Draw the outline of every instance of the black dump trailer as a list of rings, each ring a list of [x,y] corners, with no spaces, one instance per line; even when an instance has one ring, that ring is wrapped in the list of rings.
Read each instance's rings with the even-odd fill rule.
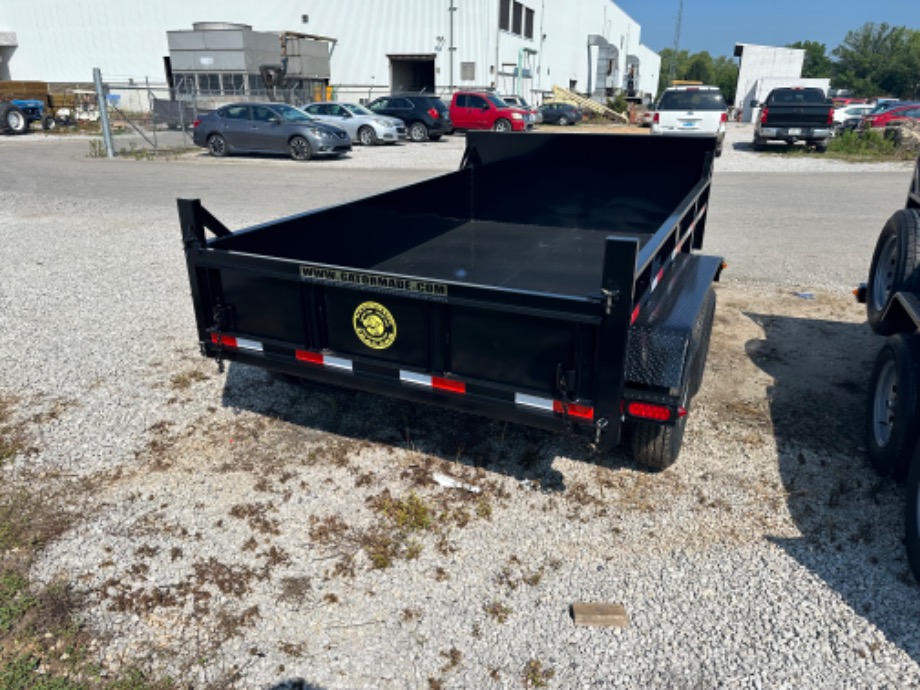
[[[713,284],[723,268],[722,258],[697,254],[703,241],[716,139],[656,138],[639,135],[509,134],[471,131],[459,170],[395,190],[231,232],[195,199],[177,201],[201,349],[206,357],[240,362],[307,379],[432,404],[552,430],[583,432],[600,445],[617,445],[626,429],[638,462],[653,471],[669,467],[678,457],[689,408],[702,379],[715,307]]]
[[[877,354],[870,377],[866,422],[866,445],[873,467],[882,475],[891,475],[903,480],[907,475],[907,496],[905,512],[905,540],[911,568],[916,578],[920,581],[920,156],[918,158],[911,181],[905,208],[898,210],[887,220],[878,238],[870,266],[868,283],[860,286],[857,295],[859,300],[866,303],[868,323],[874,332],[888,337]]]

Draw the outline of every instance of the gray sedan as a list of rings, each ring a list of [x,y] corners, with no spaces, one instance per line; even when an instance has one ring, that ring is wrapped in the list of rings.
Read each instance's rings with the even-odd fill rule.
[[[364,145],[372,145],[380,143],[394,143],[407,138],[407,130],[404,122],[400,119],[377,114],[360,105],[342,102],[319,102],[302,107],[304,111],[320,120],[340,127],[346,130],[354,141]]]
[[[200,118],[194,125],[193,140],[196,145],[206,147],[213,156],[220,157],[239,152],[276,153],[288,153],[294,160],[306,161],[315,156],[338,156],[352,150],[351,139],[345,130],[320,121],[298,109],[284,103],[236,103],[224,106]]]

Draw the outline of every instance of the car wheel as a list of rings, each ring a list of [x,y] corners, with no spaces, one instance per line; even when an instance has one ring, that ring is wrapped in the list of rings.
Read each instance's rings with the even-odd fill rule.
[[[895,325],[889,320],[885,322],[883,318],[895,293],[906,290],[912,292],[920,290],[920,212],[912,209],[901,209],[893,214],[885,224],[878,238],[871,262],[866,293],[867,321],[876,334],[888,335],[894,332]]]
[[[569,124],[568,118],[563,115],[558,118],[557,124],[561,126],[565,126]]]
[[[228,153],[228,147],[225,138],[220,134],[211,134],[207,140],[207,146],[210,154],[215,157],[225,157]]]
[[[493,126],[493,130],[497,132],[508,132],[512,130],[511,124],[508,120],[504,119],[497,119]]]
[[[866,444],[871,463],[877,473],[883,476],[893,475],[902,479],[907,458],[917,438],[915,423],[918,401],[918,364],[920,360],[917,335],[912,334],[898,334],[888,339],[878,353],[870,376],[866,422]]]
[[[408,134],[410,139],[415,142],[421,142],[428,139],[428,129],[422,122],[415,122],[410,126]]]
[[[828,142],[825,140],[824,142],[816,144],[815,151],[822,154],[826,152],[828,147]]]
[[[302,136],[294,136],[289,143],[289,152],[292,159],[300,161],[308,161],[311,159],[312,153],[311,147],[309,141]]]
[[[377,144],[377,137],[376,133],[372,127],[365,125],[358,130],[357,137],[360,143],[365,146],[371,146]]]

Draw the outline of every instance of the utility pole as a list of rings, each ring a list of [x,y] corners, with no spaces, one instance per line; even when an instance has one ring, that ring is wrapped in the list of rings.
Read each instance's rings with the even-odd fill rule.
[[[673,52],[669,69],[669,78],[668,76],[669,86],[674,80],[676,75],[677,55],[679,48],[680,35],[682,15],[683,0],[679,0],[678,12],[676,20],[674,37]]]

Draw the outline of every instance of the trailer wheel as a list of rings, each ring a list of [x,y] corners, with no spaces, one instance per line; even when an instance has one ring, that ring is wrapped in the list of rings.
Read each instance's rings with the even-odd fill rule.
[[[301,136],[294,136],[289,143],[289,152],[292,159],[299,161],[309,161],[312,156],[312,150],[309,141],[305,138]]]
[[[877,242],[870,267],[866,296],[867,318],[870,326],[877,334],[888,335],[894,331],[894,324],[882,319],[895,293],[902,290],[911,291],[920,290],[920,212],[912,209],[901,209],[893,214],[884,225]]]
[[[687,417],[683,416],[674,426],[668,426],[647,422],[635,422],[632,427],[632,449],[633,455],[638,464],[645,469],[655,472],[663,471],[672,465],[678,458],[685,430]]]
[[[28,131],[29,127],[29,122],[22,110],[12,103],[6,104],[6,108],[3,114],[3,122],[4,130],[10,134],[22,134]]]
[[[918,399],[919,352],[918,336],[911,334],[898,334],[889,338],[878,353],[870,376],[866,436],[866,442],[871,464],[881,476],[892,475],[902,478],[906,467],[906,457],[917,438],[916,423]]]
[[[365,146],[371,146],[377,143],[377,137],[376,133],[372,127],[365,125],[360,128],[357,133],[357,137],[360,143]]]
[[[907,481],[905,507],[904,513],[905,519],[905,543],[909,564],[915,578],[920,582],[920,442],[914,449]]]
[[[228,152],[227,144],[225,138],[219,134],[213,134],[207,138],[208,149],[210,154],[215,157],[225,157]]]

